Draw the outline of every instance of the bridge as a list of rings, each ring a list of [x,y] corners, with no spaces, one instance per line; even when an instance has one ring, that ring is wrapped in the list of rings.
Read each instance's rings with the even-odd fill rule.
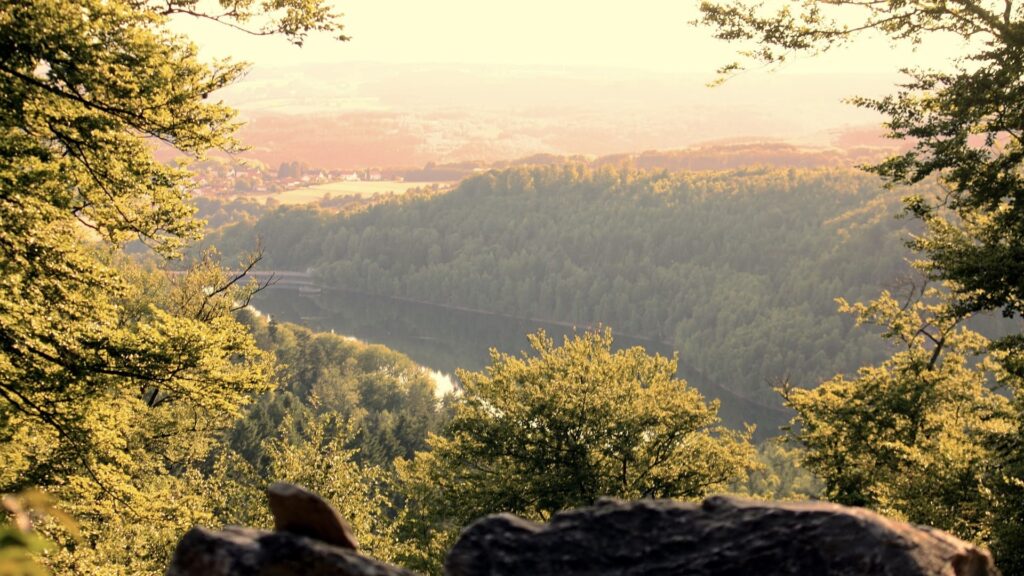
[[[254,279],[262,285],[266,285],[270,288],[275,289],[286,289],[297,290],[301,293],[306,294],[319,294],[322,287],[316,283],[313,277],[308,273],[304,272],[280,270],[250,270],[245,277]]]
[[[313,277],[308,273],[304,272],[280,270],[249,270],[241,281],[242,284],[246,284],[253,278],[261,284],[276,288],[296,289],[304,293],[319,293],[322,287],[316,283]],[[168,270],[167,273],[173,276],[180,276],[187,272],[179,270]],[[227,277],[232,278],[241,272],[239,271],[227,271]]]
[[[261,285],[266,284],[276,288],[287,288],[298,289],[305,292],[319,291],[321,287],[316,284],[313,277],[309,274],[304,272],[277,270],[251,270],[246,275],[247,278],[251,278],[257,280]]]

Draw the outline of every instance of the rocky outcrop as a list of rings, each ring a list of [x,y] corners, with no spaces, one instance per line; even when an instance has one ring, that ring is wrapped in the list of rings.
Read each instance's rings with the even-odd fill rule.
[[[246,528],[229,527],[218,532],[199,527],[189,531],[179,543],[166,576],[415,576],[412,572],[360,555],[353,550],[327,544],[309,537],[282,532],[270,532]]]
[[[275,532],[230,526],[218,532],[197,526],[186,533],[176,549],[166,576],[300,576],[415,576],[412,572],[357,554],[357,542],[348,524],[330,504],[314,493],[290,484],[274,483],[267,490],[269,505],[275,521]]]
[[[793,503],[758,502],[728,497],[711,497],[700,504],[649,500],[634,502],[604,500],[593,506],[558,514],[547,524],[537,524],[505,513],[486,517],[467,527],[446,558],[445,569],[449,576],[633,575],[744,576],[812,575],[817,576],[998,576],[988,552],[937,530],[894,521],[865,510],[817,502]],[[274,484],[268,492],[277,532],[231,527],[216,531],[196,527],[185,535],[177,547],[167,576],[203,575],[214,576],[412,576],[412,572],[357,554],[355,537],[339,514],[317,495],[292,485]]]
[[[609,575],[791,575],[841,576],[868,575],[917,576],[986,576],[998,574],[988,552],[940,531],[890,520],[869,511],[823,503],[765,503],[726,497],[712,497],[699,504],[647,500],[629,503],[611,500],[554,516],[548,524],[535,524],[507,514],[489,515],[466,528],[446,558],[445,569],[450,576]]]
[[[358,543],[349,525],[339,513],[327,502],[317,495],[303,488],[288,483],[273,483],[267,490],[269,505],[275,521],[275,531],[307,536],[329,544],[353,550],[358,550]]]

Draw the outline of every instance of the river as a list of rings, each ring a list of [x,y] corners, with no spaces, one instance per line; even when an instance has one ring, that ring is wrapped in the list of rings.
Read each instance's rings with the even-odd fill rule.
[[[525,335],[542,329],[557,342],[574,330],[569,326],[379,297],[326,289],[318,294],[303,294],[294,289],[273,287],[256,295],[253,305],[274,320],[299,324],[318,331],[332,331],[368,342],[381,344],[405,354],[422,366],[449,377],[459,368],[477,371],[485,367],[490,361],[489,349],[493,347],[502,352],[515,353],[530,349]],[[779,427],[788,422],[791,413],[779,408],[767,406],[745,399],[681,366],[678,374],[707,398],[720,400],[720,416],[724,424],[740,430],[746,422],[757,425],[755,439],[777,435]],[[670,345],[657,341],[615,336],[614,347],[619,348],[642,346],[649,352],[671,357],[673,353]]]

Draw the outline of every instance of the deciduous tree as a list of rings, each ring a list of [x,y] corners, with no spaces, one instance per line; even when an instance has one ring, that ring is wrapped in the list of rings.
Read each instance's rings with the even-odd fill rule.
[[[700,394],[675,377],[677,360],[647,354],[640,346],[613,352],[610,329],[568,337],[559,347],[542,332],[529,336],[534,355],[519,357],[492,351],[491,364],[482,372],[459,372],[463,390],[445,435],[430,438],[431,450],[399,464],[399,472],[408,489],[407,525],[428,536],[424,550],[441,550],[457,528],[483,514],[507,511],[542,520],[561,510],[591,504],[602,495],[626,498],[697,498],[739,476],[752,462],[753,450],[745,434],[727,430],[718,425],[717,402],[705,403]]]
[[[1004,572],[1024,575],[1024,344],[1021,331],[989,344],[958,325],[977,312],[998,311],[1011,319],[1024,312],[1024,111],[1024,6],[1012,0],[901,1],[807,0],[777,6],[739,0],[701,3],[702,20],[720,39],[754,45],[742,53],[749,60],[772,64],[782,63],[793,53],[822,52],[850,42],[864,32],[875,32],[898,42],[920,43],[935,35],[963,41],[964,53],[941,70],[905,69],[906,80],[890,97],[853,99],[855,104],[884,114],[890,137],[909,140],[911,149],[870,168],[894,185],[934,180],[943,191],[935,197],[912,194],[905,199],[906,211],[926,224],[926,231],[909,242],[925,257],[916,265],[934,280],[942,280],[949,295],[940,306],[926,301],[900,310],[888,295],[854,311],[885,326],[889,337],[902,341],[904,347],[882,366],[863,369],[856,380],[837,378],[812,392],[794,392],[789,399],[799,413],[810,462],[827,477],[831,495],[840,500],[877,506],[990,543]],[[993,384],[1005,387],[1010,403],[988,391]],[[987,355],[987,365],[969,366],[973,354]],[[725,75],[744,68],[740,62],[722,67]]]
[[[0,261],[0,492],[35,485],[51,490],[82,523],[83,541],[67,546],[55,562],[65,571],[156,572],[177,525],[158,519],[187,523],[196,509],[195,465],[203,459],[214,436],[253,394],[268,387],[269,361],[230,313],[248,297],[246,289],[208,260],[178,280],[123,260],[119,249],[129,240],[139,240],[160,257],[171,258],[201,231],[190,201],[191,181],[186,169],[156,161],[152,149],[157,142],[196,158],[211,149],[236,150],[234,112],[209,96],[241,75],[244,66],[226,61],[202,64],[191,41],[167,31],[168,19],[177,15],[214,20],[256,34],[280,33],[299,44],[313,30],[341,31],[337,16],[320,0],[225,0],[208,11],[192,0],[11,0],[0,6]]]
[[[834,501],[875,508],[884,513],[949,530],[968,540],[991,541],[1004,471],[996,441],[1016,430],[1015,414],[1008,399],[990,389],[989,377],[1008,378],[995,359],[987,357],[988,339],[960,324],[958,317],[937,289],[926,289],[922,300],[901,303],[888,293],[868,304],[842,304],[843,311],[856,315],[858,322],[879,326],[897,351],[879,366],[862,367],[855,377],[837,376],[813,389],[784,389],[787,404],[796,410],[798,425],[792,433],[807,448],[802,460],[825,482],[825,496]]]

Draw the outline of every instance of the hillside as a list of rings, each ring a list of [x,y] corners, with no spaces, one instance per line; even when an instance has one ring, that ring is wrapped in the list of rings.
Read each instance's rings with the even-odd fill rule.
[[[834,298],[867,299],[906,273],[902,243],[905,223],[892,217],[899,210],[898,193],[884,190],[874,178],[845,169],[787,170],[755,169],[740,171],[675,175],[569,164],[493,171],[467,180],[448,194],[387,204],[348,216],[327,215],[312,209],[278,209],[253,222],[230,227],[210,239],[219,246],[238,250],[260,238],[267,252],[268,268],[314,269],[327,285],[368,293],[584,325],[605,324],[620,332],[669,342],[680,350],[682,364],[745,396],[776,403],[767,383],[788,377],[802,386],[879,359],[883,351],[876,338],[837,314]]]

